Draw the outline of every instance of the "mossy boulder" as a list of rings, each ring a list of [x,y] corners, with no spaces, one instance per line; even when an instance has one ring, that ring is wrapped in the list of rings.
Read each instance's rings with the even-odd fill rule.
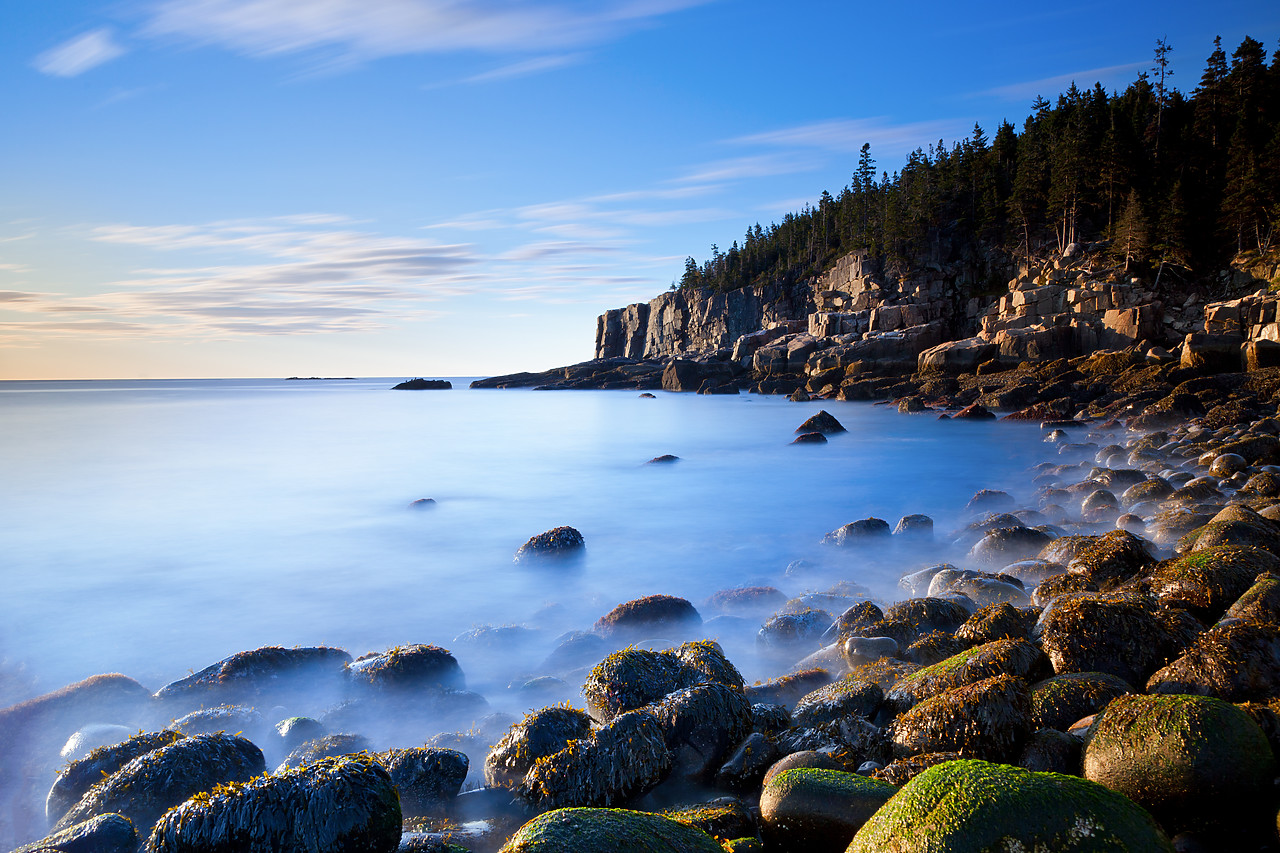
[[[538,759],[515,791],[530,807],[550,809],[578,806],[611,806],[620,804],[651,789],[666,777],[672,766],[673,757],[667,746],[663,727],[655,715],[644,709],[621,714],[590,735],[570,742],[564,749]]]
[[[430,644],[413,644],[393,648],[385,652],[364,655],[347,666],[348,679],[353,687],[367,692],[390,693],[407,693],[425,690],[465,690],[465,678],[457,661],[449,650]]]
[[[1256,577],[1253,584],[1227,610],[1226,616],[1253,622],[1280,626],[1280,573],[1263,573]]]
[[[826,610],[809,609],[798,613],[780,613],[770,618],[757,632],[756,644],[761,651],[794,654],[798,652],[802,654],[817,648],[828,627],[832,624],[833,619]]]
[[[1078,721],[1100,711],[1114,698],[1135,692],[1131,685],[1116,676],[1099,672],[1076,672],[1057,675],[1033,685],[1031,693],[1031,724],[1038,729],[1046,728],[1065,731]]]
[[[1068,573],[1082,575],[1104,590],[1111,588],[1138,575],[1143,569],[1155,562],[1145,541],[1126,530],[1114,530],[1098,538],[1078,552],[1067,564]]]
[[[1065,572],[1058,575],[1049,577],[1040,583],[1032,592],[1030,598],[1033,605],[1043,608],[1060,596],[1072,593],[1087,592],[1099,592],[1098,586],[1085,576]]]
[[[837,617],[832,627],[837,637],[843,639],[875,624],[884,618],[884,614],[881,608],[871,601],[861,601],[849,607]]]
[[[513,788],[518,784],[538,759],[555,753],[566,747],[569,742],[588,735],[591,731],[592,719],[586,712],[568,707],[553,706],[531,712],[511,728],[490,751],[484,762],[484,779],[489,786]]]
[[[661,812],[662,816],[701,830],[722,843],[737,839],[758,836],[759,829],[757,817],[742,801],[729,797],[724,797],[710,802],[683,806]]]
[[[60,771],[46,798],[46,817],[50,825],[57,824],[64,814],[79,802],[89,789],[114,773],[135,758],[159,748],[170,745],[187,736],[179,732],[167,730],[159,732],[139,733],[121,743],[98,748],[82,759],[70,763]]]
[[[287,755],[276,769],[278,773],[289,767],[302,767],[326,758],[367,751],[370,747],[370,741],[362,735],[354,734],[331,734],[307,741],[295,748]]]
[[[129,820],[118,814],[108,812],[54,833],[40,840],[16,849],[13,853],[135,853],[139,843],[138,835]]]
[[[688,600],[673,596],[657,594],[647,596],[620,604],[596,622],[592,630],[609,640],[633,640],[657,637],[678,637],[695,630],[702,624],[701,616]]]
[[[763,786],[760,801],[762,833],[769,845],[782,850],[843,851],[859,828],[892,797],[897,790],[886,782],[837,770],[809,768],[784,770]]]
[[[336,689],[340,686],[345,667],[353,659],[345,650],[326,647],[293,648],[264,647],[240,652],[211,665],[187,677],[164,686],[155,694],[157,699],[169,702],[186,702],[196,706],[241,703],[257,704],[262,707],[287,702],[296,693]]]
[[[265,761],[260,749],[245,738],[222,733],[184,738],[173,743],[141,754],[88,790],[76,805],[69,809],[53,827],[56,832],[101,814],[116,813],[128,818],[140,835],[145,835],[163,813],[197,793],[210,790],[220,784],[245,781],[265,771]]]
[[[1221,545],[1194,551],[1159,565],[1152,572],[1148,586],[1163,606],[1185,609],[1204,622],[1212,624],[1242,595],[1248,590],[1259,573],[1267,571],[1280,571],[1280,558],[1260,549]]]
[[[1152,675],[1146,686],[1149,693],[1184,693],[1215,697],[1231,702],[1269,699],[1280,695],[1280,629],[1273,625],[1245,622],[1219,624],[1195,639],[1182,655]]]
[[[847,849],[848,853],[1004,853],[1015,850],[1050,850],[1065,853],[1115,851],[1130,853],[1172,853],[1172,846],[1146,811],[1121,795],[1077,777],[1028,771],[1022,768],[963,759],[936,765],[912,779],[860,829]]]
[[[246,853],[340,853],[347,851],[395,853],[400,843],[402,814],[397,792],[387,771],[368,755],[336,757],[274,775],[260,776],[247,783],[225,785],[195,796],[163,816],[149,836],[145,853],[214,853],[230,850]]]
[[[722,849],[715,839],[700,829],[662,815],[608,808],[561,808],[538,816],[520,828],[501,849],[500,853],[622,853],[722,853]]]
[[[1144,501],[1159,501],[1173,493],[1174,489],[1167,481],[1159,477],[1153,477],[1144,481],[1131,486],[1121,494],[1120,499],[1124,505],[1131,506]]]
[[[1026,640],[1013,639],[995,641],[971,648],[934,665],[919,670],[900,679],[886,694],[886,701],[897,710],[902,711],[944,690],[975,683],[990,677],[1003,674],[1026,678],[1035,677],[1046,665],[1045,657],[1039,648]]]
[[[901,754],[953,751],[966,756],[998,761],[1013,760],[1031,730],[1029,690],[1023,680],[1011,675],[999,675],[970,684],[945,690],[921,702],[899,716],[893,723],[891,736],[895,749]]]
[[[735,615],[751,615],[767,613],[775,611],[787,601],[787,596],[775,587],[769,586],[750,586],[721,590],[711,595],[703,605],[705,609],[711,612]]]
[[[670,652],[689,669],[690,685],[703,682],[720,684],[738,690],[744,689],[744,680],[741,674],[724,653],[722,647],[715,640],[698,640],[682,644]]]
[[[1264,734],[1246,712],[1229,703],[1208,697],[1181,695],[1150,696],[1138,695],[1115,698],[1090,728],[1083,759],[1083,776],[1126,796],[1151,812],[1168,832],[1218,830],[1235,832],[1262,814],[1270,796],[1276,764]]]
[[[1179,554],[1206,549],[1216,546],[1231,545],[1247,548],[1258,548],[1280,557],[1280,526],[1268,519],[1245,507],[1237,505],[1225,508],[1202,527],[1195,529],[1178,540],[1176,550]]]
[[[1033,631],[1057,674],[1072,672],[1106,672],[1132,684],[1144,684],[1152,672],[1166,662],[1172,654],[1174,640],[1164,623],[1156,617],[1154,600],[1139,595],[1096,593],[1078,593],[1057,597],[1043,611]]]

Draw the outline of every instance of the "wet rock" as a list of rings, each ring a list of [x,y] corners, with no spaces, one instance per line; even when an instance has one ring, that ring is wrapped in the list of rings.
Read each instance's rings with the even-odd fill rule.
[[[921,702],[946,690],[973,684],[997,675],[1008,675],[1024,678],[1033,677],[1045,667],[1044,655],[1036,646],[1024,639],[995,640],[964,651],[939,663],[919,670],[902,678],[886,692],[886,700],[895,710],[904,711]]]
[[[842,679],[819,688],[800,699],[792,712],[793,724],[799,727],[814,727],[853,714],[870,719],[884,701],[884,692],[876,683],[850,679]]]
[[[649,710],[661,725],[672,759],[672,776],[691,781],[707,781],[724,760],[729,750],[750,732],[752,721],[750,706],[740,686],[735,688],[719,683],[705,683],[672,692]]]
[[[155,694],[157,699],[168,702],[182,702],[195,705],[244,704],[266,707],[271,704],[288,704],[298,693],[337,692],[340,687],[345,666],[351,662],[351,656],[342,649],[323,647],[292,648],[262,647],[254,650],[240,652],[204,668],[192,675],[164,686]]]
[[[1145,568],[1155,562],[1146,543],[1126,530],[1114,530],[1096,539],[1076,552],[1075,556],[1067,562],[1068,573],[1082,575],[1103,590],[1111,588],[1135,576]]]
[[[186,714],[170,723],[167,728],[180,732],[187,736],[225,731],[241,734],[256,743],[265,743],[269,728],[262,716],[255,708],[239,705],[220,705],[215,707],[203,709]]]
[[[975,402],[969,405],[952,415],[952,419],[994,420],[997,416],[981,404]]]
[[[849,607],[836,619],[832,626],[832,631],[824,635],[824,639],[841,638],[846,638],[850,635],[873,625],[885,617],[880,607],[869,601],[863,601]]]
[[[942,753],[929,753],[898,758],[882,768],[872,773],[873,778],[880,779],[900,788],[928,768],[951,761],[961,759],[960,754],[955,752],[944,752]]]
[[[767,586],[751,586],[717,591],[703,605],[706,610],[719,613],[744,615],[774,612],[787,602],[787,596],[775,587]]]
[[[600,635],[593,632],[575,631],[562,636],[557,645],[544,661],[542,668],[549,671],[562,672],[600,661],[610,653],[609,645]]]
[[[933,597],[921,597],[894,603],[885,613],[885,621],[901,621],[910,625],[917,635],[937,630],[953,631],[969,619],[970,611],[955,602]]]
[[[294,716],[276,723],[275,730],[279,738],[279,747],[286,755],[307,741],[316,739],[325,736],[328,732],[320,722],[310,717]]]
[[[750,685],[745,688],[745,695],[752,704],[774,704],[788,708],[794,705],[803,696],[832,681],[834,677],[825,669],[811,669],[777,677],[756,685]]]
[[[838,420],[824,410],[820,411],[808,419],[795,430],[796,434],[807,433],[835,434],[847,431]]]
[[[1280,626],[1280,573],[1269,573],[1259,574],[1248,590],[1227,609],[1226,616],[1252,622]]]
[[[736,839],[756,838],[759,832],[757,816],[741,801],[732,797],[722,797],[710,802],[666,810],[661,815],[676,821],[701,830],[723,844]]]
[[[664,454],[650,459],[646,464],[650,465],[663,464],[671,464],[680,461],[680,457],[670,454]]]
[[[781,756],[775,741],[768,735],[759,731],[754,731],[735,748],[715,775],[715,784],[720,787],[744,793],[751,792],[758,788],[766,772]]]
[[[14,853],[36,853],[40,851],[64,853],[134,853],[138,847],[138,835],[127,818],[115,813],[108,813],[90,819],[54,833],[36,842],[18,848]]]
[[[140,835],[144,835],[165,811],[196,794],[230,782],[243,782],[265,771],[265,763],[261,750],[249,741],[240,737],[219,733],[189,737],[139,755],[93,787],[53,826],[56,832],[101,814],[118,813],[128,818]]]
[[[536,762],[518,787],[516,793],[533,808],[552,809],[573,806],[611,806],[620,804],[649,790],[665,778],[672,766],[672,756],[667,747],[663,728],[656,717],[646,710],[623,713],[589,736],[572,741],[563,749]]]
[[[702,624],[701,616],[688,600],[677,597],[659,594],[647,596],[620,604],[596,622],[592,630],[613,641],[651,637],[679,636],[695,630]]]
[[[760,804],[763,835],[768,843],[784,850],[843,851],[859,828],[892,797],[896,789],[886,782],[836,770],[801,768],[788,770],[773,777],[762,789]]]
[[[1261,550],[1224,545],[1191,552],[1179,558],[1160,564],[1151,574],[1149,589],[1163,606],[1185,609],[1205,623],[1213,623],[1242,595],[1248,590],[1259,573],[1267,571],[1280,571],[1280,558]]]
[[[964,507],[966,512],[972,514],[984,513],[1009,509],[1015,505],[1014,499],[1007,492],[996,490],[984,489],[977,492]]]
[[[137,732],[136,728],[114,724],[97,723],[83,726],[73,733],[59,751],[59,756],[69,762],[78,761],[96,749],[121,743]]]
[[[931,517],[921,514],[913,514],[902,517],[899,521],[893,531],[893,535],[916,540],[929,540],[933,538],[934,523]]]
[[[953,751],[968,757],[979,757],[996,761],[1013,760],[1030,732],[1030,696],[1024,680],[1011,675],[999,675],[969,684],[944,690],[920,702],[899,716],[892,725],[892,738],[895,748],[905,754]]]
[[[1014,578],[1022,582],[1025,589],[1031,589],[1050,577],[1063,573],[1066,569],[1064,564],[1038,558],[1014,562],[1000,569],[1000,573]],[[1072,537],[1061,537],[1065,539]]]
[[[278,774],[291,767],[303,767],[327,758],[368,751],[370,747],[369,739],[357,734],[331,734],[307,741],[292,750],[276,768],[274,772]]]
[[[772,736],[791,727],[791,716],[789,710],[783,705],[756,702],[751,705],[751,723],[752,731]]]
[[[1272,625],[1244,622],[1237,622],[1218,625],[1201,634],[1182,655],[1152,675],[1146,686],[1148,693],[1182,693],[1216,697],[1231,702],[1263,700],[1280,695],[1280,629]]]
[[[426,510],[435,507],[438,503],[432,498],[422,498],[411,501],[408,505],[410,509],[417,510]]]
[[[1222,478],[1229,477],[1240,471],[1245,470],[1248,466],[1248,462],[1240,455],[1233,453],[1224,453],[1214,458],[1209,467],[1209,472],[1211,476]]]
[[[1124,850],[1130,853],[1172,853],[1172,848],[1148,813],[1128,799],[1101,786],[1072,776],[1036,773],[1021,768],[978,761],[950,761],[929,768],[907,783],[891,801],[862,826],[847,849],[849,853],[881,853],[889,850],[911,853],[940,850],[962,853],[996,850]]]
[[[847,524],[825,535],[821,544],[848,547],[873,541],[881,541],[891,536],[891,531],[887,522],[877,518],[867,518]]]
[[[1054,537],[1038,529],[1020,526],[993,529],[984,535],[969,551],[967,558],[972,563],[983,566],[1000,567],[1017,561],[1037,557]]]
[[[520,828],[502,848],[501,853],[542,853],[546,851],[573,851],[577,853],[723,853],[721,846],[708,834],[697,828],[661,815],[618,809],[584,808],[562,808],[542,814]]]
[[[949,595],[961,595],[979,607],[983,607],[1002,602],[1023,606],[1029,604],[1029,599],[1020,583],[1012,583],[1010,578],[991,577],[977,572],[965,572],[959,576],[947,578],[947,573],[939,573],[931,584],[929,591],[930,597],[941,597]]]
[[[533,560],[564,559],[580,555],[585,550],[585,539],[579,531],[569,526],[560,526],[536,535],[532,537],[518,549],[515,555],[515,562],[519,563]]]
[[[1187,830],[1235,831],[1260,814],[1270,792],[1275,763],[1264,735],[1248,714],[1231,704],[1207,697],[1172,695],[1168,696],[1123,696],[1112,701],[1094,724],[1085,747],[1083,762],[1084,776],[1126,796],[1145,808],[1171,833]]]
[[[328,758],[314,764],[254,779],[246,784],[230,785],[191,798],[162,817],[150,834],[145,853],[236,850],[245,853],[339,853],[356,850],[383,853],[395,851],[400,843],[402,814],[397,792],[387,771],[367,755]]]
[[[1202,528],[1196,529],[1179,540],[1176,549],[1179,553],[1202,550],[1215,546],[1230,545],[1263,550],[1280,557],[1280,526],[1245,507],[1236,505],[1226,507]]]
[[[899,643],[891,637],[870,637],[852,636],[845,639],[839,649],[846,664],[850,667],[888,657],[896,656],[899,652]]]
[[[1173,651],[1174,639],[1154,612],[1154,603],[1137,596],[1100,593],[1077,593],[1056,598],[1046,607],[1032,632],[1049,658],[1056,673],[1083,672],[1106,672],[1132,684],[1144,684],[1149,674],[1165,663]]]
[[[1057,675],[1033,685],[1031,695],[1031,713],[1033,726],[1038,729],[1055,729],[1064,732],[1079,720],[1099,712],[1115,697],[1136,692],[1130,684],[1112,675],[1096,672],[1079,672]]]
[[[1058,773],[1069,775],[1078,775],[1082,748],[1080,741],[1073,736],[1050,728],[1045,728],[1036,731],[1030,736],[1016,762],[1018,766],[1036,772]]]
[[[690,675],[683,662],[670,653],[652,651],[631,647],[612,654],[593,668],[582,687],[590,715],[605,723],[622,713],[660,700],[668,694],[689,684]]]
[[[396,384],[391,390],[448,390],[452,388],[451,382],[447,380],[416,378]]]
[[[1250,477],[1239,490],[1240,493],[1268,497],[1280,496],[1280,476],[1270,472],[1260,472]]]
[[[457,796],[468,773],[469,761],[466,755],[456,750],[422,747],[423,748],[394,749],[378,759],[387,771],[399,794],[401,810],[404,817],[441,815],[449,803]]]
[[[1120,500],[1126,506],[1133,506],[1144,501],[1157,501],[1162,500],[1174,492],[1174,488],[1165,480],[1159,477],[1154,477],[1127,488],[1121,495]]]
[[[824,444],[828,442],[827,436],[819,432],[810,432],[797,436],[790,444],[804,445],[811,444]]]
[[[348,678],[353,687],[378,693],[402,693],[426,690],[460,690],[465,688],[465,679],[461,669],[451,652],[438,646],[426,644],[415,644],[396,647],[385,652],[362,656],[347,666]]]
[[[757,647],[764,651],[774,651],[794,654],[799,650],[806,651],[816,647],[833,620],[829,612],[818,610],[810,610],[799,613],[787,614],[779,614],[769,619],[760,629],[757,635]]]
[[[1001,639],[1027,639],[1038,614],[1033,609],[1020,609],[1007,602],[1001,602],[982,607],[968,618],[955,632],[956,639],[969,645],[979,645]]]
[[[1098,586],[1083,575],[1065,573],[1051,577],[1039,584],[1032,592],[1030,599],[1033,606],[1045,607],[1057,597],[1071,593],[1092,592],[1098,592]]]
[[[47,796],[45,813],[50,826],[54,825],[87,793],[90,788],[115,772],[134,759],[161,747],[170,745],[186,736],[173,730],[138,734],[121,743],[97,749],[84,758],[70,763],[60,771]]]

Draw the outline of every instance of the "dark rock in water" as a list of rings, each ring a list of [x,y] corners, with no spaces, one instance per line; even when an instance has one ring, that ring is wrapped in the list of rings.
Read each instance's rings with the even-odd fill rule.
[[[835,721],[851,714],[871,719],[884,701],[884,691],[874,682],[851,679],[841,679],[819,688],[801,698],[792,712],[793,724],[799,727],[812,727]]]
[[[791,727],[791,718],[790,713],[785,705],[755,702],[751,706],[751,721],[752,731],[772,736]],[[750,690],[755,688],[746,688]]]
[[[285,719],[276,724],[275,730],[280,739],[280,747],[286,755],[293,750],[307,741],[323,737],[328,733],[323,725],[313,718],[309,717],[296,716]]]
[[[1195,551],[1155,567],[1150,576],[1149,589],[1163,606],[1184,609],[1209,625],[1218,620],[1232,604],[1252,586],[1256,577],[1264,571],[1280,571],[1280,559],[1264,550],[1225,545]]]
[[[823,640],[832,640],[846,638],[870,627],[883,619],[884,614],[880,607],[869,601],[862,601],[849,607],[832,623],[831,630],[824,635]]]
[[[826,669],[811,669],[770,679],[760,684],[746,687],[745,692],[750,702],[755,703],[773,704],[788,707],[794,705],[800,698],[825,684],[829,683],[834,679]]]
[[[820,411],[808,419],[794,431],[798,434],[812,433],[829,434],[835,434],[847,431],[839,421],[824,410]]]
[[[564,635],[542,664],[542,669],[550,671],[562,672],[600,661],[609,654],[609,645],[600,635],[593,632],[575,631]]]
[[[752,720],[750,706],[741,689],[718,683],[706,683],[673,692],[651,708],[662,728],[668,749],[672,752],[672,776],[692,782],[707,781],[723,761],[729,750],[750,732]]]
[[[465,688],[465,678],[459,665],[449,650],[430,644],[414,644],[396,647],[385,652],[363,656],[347,666],[348,678],[353,686],[364,689],[389,693],[428,690],[460,690]]]
[[[410,502],[409,508],[417,510],[422,510],[429,509],[436,506],[437,502],[431,498],[421,498]]]
[[[931,517],[921,514],[913,514],[902,517],[899,521],[893,531],[893,535],[913,539],[928,540],[933,538],[934,523]]]
[[[1031,730],[1029,693],[1023,680],[1011,675],[999,675],[970,684],[945,690],[921,702],[899,716],[892,725],[892,739],[896,748],[908,754],[950,751],[994,761],[1008,761],[1016,757]]]
[[[847,524],[825,535],[821,544],[841,546],[850,546],[867,542],[886,539],[892,534],[887,521],[872,517]]]
[[[1099,591],[1097,585],[1092,583],[1086,576],[1064,573],[1049,577],[1034,588],[1031,594],[1031,603],[1035,606],[1044,607],[1051,603],[1057,597],[1071,593],[1091,592],[1095,593]]]
[[[886,700],[895,710],[904,711],[918,703],[945,690],[967,685],[998,675],[1010,675],[1022,678],[1032,677],[1045,667],[1045,656],[1034,644],[1022,639],[993,641],[967,650],[903,677],[886,694]]]
[[[53,827],[56,832],[101,814],[118,813],[128,818],[143,836],[165,811],[199,793],[230,782],[243,782],[265,771],[265,763],[261,749],[242,737],[218,733],[190,737],[145,753],[133,759],[89,790]]]
[[[680,460],[680,457],[670,454],[663,454],[649,460],[646,464],[668,464],[676,462]]]
[[[215,707],[191,712],[171,722],[167,728],[188,736],[228,731],[238,733],[257,743],[265,742],[269,726],[255,708],[242,705],[219,705]]]
[[[1146,685],[1147,693],[1182,693],[1216,697],[1231,702],[1254,700],[1265,701],[1280,695],[1280,629],[1273,625],[1239,622],[1219,624],[1197,637],[1183,655],[1152,675]]]
[[[785,771],[773,777],[762,789],[760,804],[763,833],[767,841],[779,849],[842,852],[861,826],[896,793],[896,789],[886,782],[836,770],[799,768]]]
[[[1059,596],[1046,607],[1033,631],[1058,674],[1073,672],[1102,672],[1111,674],[1130,684],[1144,684],[1151,673],[1166,661],[1174,650],[1175,639],[1156,614],[1154,603],[1140,596],[1088,592]]]
[[[1057,675],[1033,685],[1031,696],[1031,714],[1033,726],[1039,729],[1054,729],[1064,732],[1077,721],[1099,712],[1115,697],[1135,693],[1131,685],[1113,675],[1097,672],[1077,672]]]
[[[398,384],[393,386],[392,390],[448,390],[452,388],[451,382],[444,380],[430,380],[422,378],[416,378]]]
[[[760,784],[766,771],[781,755],[774,740],[763,732],[754,731],[743,740],[730,754],[715,776],[715,784],[720,787],[743,793],[754,791]]]
[[[909,599],[895,603],[885,613],[885,621],[902,621],[908,623],[918,635],[936,630],[954,631],[970,617],[969,611],[957,603],[939,598],[924,597]]]
[[[645,392],[638,395],[640,398],[649,399],[656,399],[656,395],[649,392]]]
[[[565,558],[579,555],[585,549],[585,540],[582,534],[573,527],[561,526],[534,536],[518,549],[515,555],[515,562],[519,563],[537,558]]]
[[[490,751],[484,762],[484,777],[486,784],[494,787],[515,788],[539,759],[563,750],[570,742],[589,735],[592,724],[591,716],[581,711],[567,707],[551,706],[532,712],[511,728]]]
[[[965,506],[966,512],[973,514],[1004,510],[1014,506],[1015,500],[1006,492],[997,490],[983,489],[976,493]]]
[[[809,432],[797,436],[790,444],[825,444],[829,440],[822,433],[816,432]]]
[[[387,771],[368,756],[346,756],[326,759],[312,765],[254,779],[247,784],[231,785],[189,799],[160,819],[147,841],[145,853],[189,853],[235,850],[241,853],[338,853],[365,851],[369,853],[393,853],[400,843],[402,814],[396,790]]]
[[[50,835],[41,840],[17,849],[13,853],[37,853],[41,851],[63,853],[134,853],[138,847],[138,836],[129,820],[118,814],[108,812]]]
[[[1017,765],[1030,771],[1078,775],[1082,750],[1082,744],[1077,738],[1062,731],[1044,727],[1032,733],[1017,760]]]
[[[761,650],[794,653],[798,650],[802,653],[816,649],[821,638],[833,620],[827,611],[810,610],[792,614],[780,614],[771,618],[762,626],[757,634],[757,645]]]
[[[642,710],[621,714],[589,736],[573,741],[565,748],[536,762],[517,789],[517,794],[533,808],[551,809],[569,806],[610,806],[620,804],[653,788],[665,777],[671,768],[672,756],[667,747],[662,726],[653,714]]]
[[[502,848],[502,853],[549,853],[553,851],[573,851],[577,853],[723,853],[721,846],[708,834],[697,828],[661,815],[617,809],[585,808],[562,808],[542,814],[520,828]]]
[[[593,630],[607,639],[641,639],[647,637],[662,637],[672,633],[677,637],[698,628],[702,623],[701,617],[691,603],[685,599],[673,596],[657,594],[626,602],[617,606],[595,623]]]
[[[1246,712],[1233,705],[1208,697],[1178,695],[1160,696],[1120,696],[1107,706],[1090,730],[1083,758],[1084,777],[1125,795],[1151,812],[1169,832],[1205,830],[1234,833],[1247,828],[1251,820],[1256,821],[1270,799],[1275,761],[1264,734]]]
[[[704,831],[722,844],[736,839],[755,838],[759,832],[757,816],[741,801],[732,797],[723,797],[706,803],[691,805],[664,811],[662,816]]]
[[[674,391],[697,392],[710,380],[713,388],[726,383],[732,379],[732,368],[729,364],[717,362],[700,362],[677,358],[668,362],[663,369],[660,386],[665,390]]]
[[[998,850],[1125,851],[1129,853],[1172,853],[1173,848],[1147,812],[1125,797],[1077,777],[1032,772],[1017,767],[970,760],[944,762],[922,772],[904,786],[892,800],[865,823],[847,849],[847,853],[882,853],[889,850],[907,853],[941,850],[963,853]]]
[[[1054,537],[1038,529],[1019,526],[996,528],[987,532],[969,551],[968,558],[971,562],[982,566],[1001,567],[1011,563],[1035,557],[1052,541]]]
[[[612,654],[593,668],[583,685],[583,693],[590,713],[595,719],[606,722],[620,714],[660,700],[668,694],[689,684],[691,677],[687,667],[673,654],[631,647]]]
[[[468,773],[469,761],[465,754],[457,750],[422,747],[421,748],[395,749],[380,757],[380,762],[387,771],[399,794],[403,817],[432,816],[442,814],[449,803],[457,796]]]
[[[175,742],[186,736],[173,730],[138,734],[121,743],[97,749],[84,758],[69,764],[60,771],[48,794],[46,801],[46,816],[50,826],[55,825],[66,812],[78,803],[91,787],[114,773],[134,758]]]
[[[327,758],[368,751],[370,747],[369,739],[357,734],[332,734],[304,742],[289,753],[274,772],[278,774],[291,767],[303,767]]]
[[[351,656],[342,649],[324,647],[300,648],[264,647],[237,653],[207,667],[192,675],[164,686],[154,695],[162,701],[185,702],[200,705],[243,703],[261,705],[285,700],[295,691],[320,691],[328,688],[336,691],[340,687],[344,666],[351,662]]]
[[[997,416],[981,404],[975,402],[964,408],[952,415],[952,419],[994,420]]]
[[[705,609],[720,613],[735,614],[752,614],[764,612],[774,612],[786,603],[787,599],[786,595],[774,587],[768,586],[753,586],[722,590],[713,594],[703,605]]]

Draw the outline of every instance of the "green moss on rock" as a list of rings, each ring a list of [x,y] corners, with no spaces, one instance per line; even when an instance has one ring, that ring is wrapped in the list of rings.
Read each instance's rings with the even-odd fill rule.
[[[1017,850],[1044,850],[1059,853],[1111,851],[1118,853],[1171,853],[1173,848],[1147,812],[1123,796],[1077,777],[1027,771],[1021,768],[971,760],[942,763],[921,773],[905,786],[857,832],[847,853],[1006,853]]]
[[[1265,573],[1255,578],[1254,583],[1227,610],[1227,616],[1265,624],[1280,625],[1280,573]]]
[[[763,835],[772,846],[785,850],[842,851],[856,832],[897,790],[887,782],[836,770],[812,768],[797,768],[778,773],[766,783],[761,793],[760,806]]]
[[[974,683],[996,675],[1005,674],[1023,677],[1032,677],[1047,663],[1039,648],[1023,638],[995,641],[974,647],[902,678],[886,693],[886,701],[897,710],[906,710],[919,702],[944,690]]]
[[[723,798],[713,802],[671,809],[661,812],[663,816],[701,830],[722,843],[741,838],[756,837],[759,831],[756,818],[743,802],[730,798]]]
[[[699,829],[661,815],[617,809],[587,808],[564,808],[545,813],[522,826],[501,849],[501,853],[623,853],[721,853],[722,848],[711,836]]]

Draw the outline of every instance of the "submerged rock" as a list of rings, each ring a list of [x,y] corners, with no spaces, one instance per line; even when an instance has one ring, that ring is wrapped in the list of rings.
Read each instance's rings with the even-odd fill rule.
[[[579,531],[569,526],[560,526],[533,536],[517,550],[514,558],[516,563],[539,559],[577,557],[585,548],[585,539]]]
[[[1023,526],[995,528],[986,533],[969,551],[968,558],[971,563],[983,566],[1000,567],[1011,563],[1036,557],[1054,537],[1040,530]]]
[[[849,523],[825,535],[822,544],[846,547],[871,541],[879,541],[887,539],[892,535],[888,523],[882,519],[872,517]]]
[[[242,853],[343,853],[356,850],[371,853],[394,853],[400,843],[402,814],[397,792],[387,771],[369,756],[346,756],[325,759],[309,766],[291,769],[281,774],[259,777],[245,784],[232,784],[193,797],[166,814],[156,825],[147,841],[145,853],[214,853],[230,849]]]
[[[449,650],[431,644],[414,644],[392,648],[385,652],[363,656],[347,666],[348,679],[353,686],[380,693],[399,693],[426,690],[461,690],[465,688],[465,680],[461,668]]]
[[[334,691],[340,687],[344,668],[353,659],[345,650],[325,647],[289,648],[275,647],[262,647],[257,649],[240,652],[208,666],[192,675],[164,686],[154,695],[162,701],[185,701],[199,705],[232,704],[240,703],[265,705],[288,701],[292,693]]]
[[[809,418],[795,430],[796,434],[814,432],[829,434],[843,433],[847,431],[839,421],[824,410],[820,411]]]
[[[906,784],[890,802],[870,818],[850,843],[847,853],[921,853],[938,850],[960,853],[1003,850],[1037,850],[1080,851],[1123,850],[1129,853],[1172,853],[1173,848],[1147,812],[1125,797],[1096,784],[1075,777],[1031,772],[1021,768],[979,761],[949,761],[927,769]]]
[[[723,853],[721,846],[710,835],[695,827],[657,814],[606,808],[561,808],[540,815],[520,828],[502,848],[501,853],[550,853],[554,851],[573,851],[577,853]]]
[[[620,604],[596,622],[593,630],[607,639],[638,639],[673,634],[677,636],[696,630],[702,623],[701,616],[687,599],[666,595],[658,594],[647,596]]]

